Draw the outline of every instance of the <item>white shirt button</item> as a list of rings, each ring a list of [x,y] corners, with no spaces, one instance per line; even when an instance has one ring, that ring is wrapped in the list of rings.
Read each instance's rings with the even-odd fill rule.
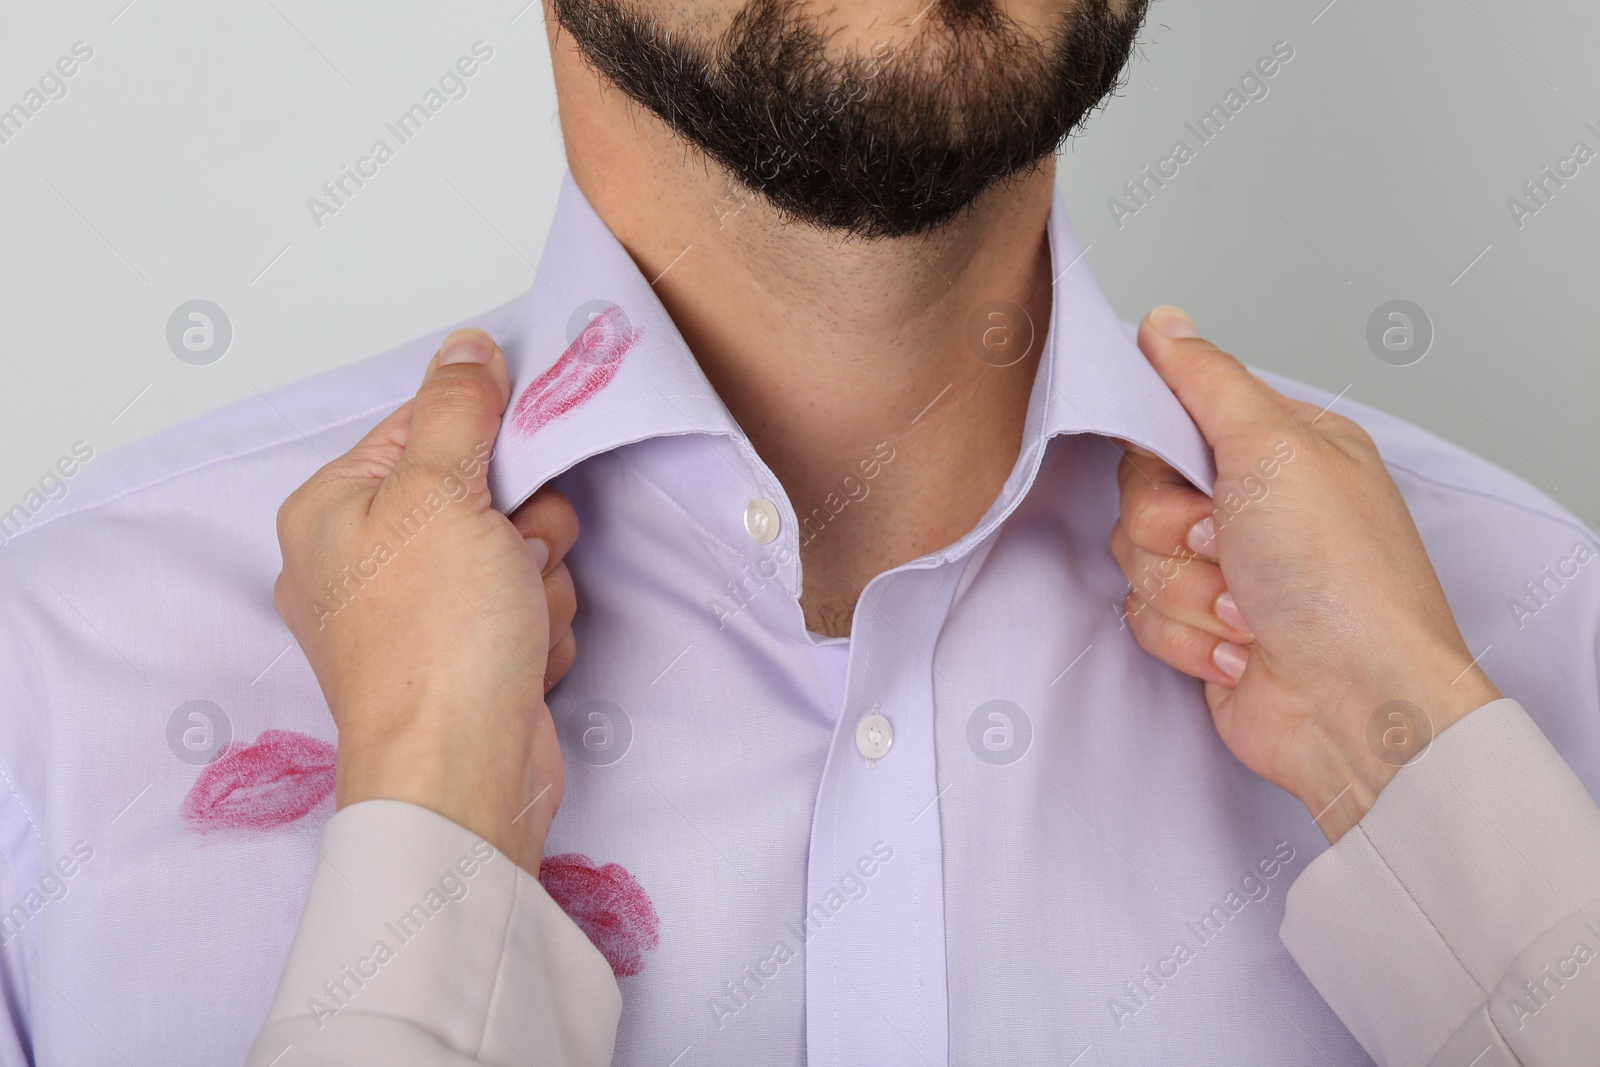
[[[889,720],[880,714],[873,713],[863,717],[859,722],[856,731],[856,745],[861,754],[869,760],[878,760],[889,752],[893,742],[893,730]]]
[[[749,502],[744,515],[744,524],[748,535],[758,544],[768,544],[778,536],[780,522],[779,515],[775,506],[769,499],[758,498]]]

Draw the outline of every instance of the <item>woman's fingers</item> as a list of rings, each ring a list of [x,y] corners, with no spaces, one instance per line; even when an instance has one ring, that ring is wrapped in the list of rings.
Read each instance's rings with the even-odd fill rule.
[[[329,463],[325,468],[343,478],[379,482],[388,476],[403,455],[410,435],[413,407],[413,400],[407,400],[368,431],[350,451]]]
[[[1216,563],[1214,505],[1211,498],[1193,486],[1171,466],[1138,446],[1128,445],[1116,474],[1122,495],[1120,517],[1112,532],[1111,549],[1131,587],[1126,604],[1128,623],[1141,647],[1172,667],[1200,679],[1232,688],[1243,671],[1252,637]],[[1210,377],[1195,377],[1184,383],[1190,396],[1211,400],[1223,399],[1250,409],[1256,420],[1311,417],[1239,367],[1224,366]],[[1140,341],[1147,351],[1171,344],[1147,324]]]
[[[538,491],[508,517],[524,539],[540,539],[549,549],[549,554],[541,572],[548,576],[571,548],[579,535],[579,523],[574,509],[565,496],[554,489],[547,486]]]
[[[550,651],[546,670],[545,691],[547,692],[564,677],[575,661],[576,653],[575,638],[569,629]]]
[[[1212,499],[1193,487],[1171,466],[1147,453],[1131,450],[1125,453],[1118,470],[1118,481],[1122,493],[1119,524],[1133,545],[1159,555],[1180,555],[1194,553],[1208,560],[1215,560],[1214,531],[1209,521],[1213,510]]]
[[[547,486],[536,493],[510,516],[513,525],[524,538],[541,569],[549,616],[549,658],[545,674],[546,692],[563,678],[575,660],[575,642],[571,631],[577,605],[574,580],[563,558],[577,540],[579,525],[575,511],[565,496]]]
[[[545,676],[546,692],[564,677],[575,661],[576,649],[572,628],[577,608],[575,585],[564,558],[576,541],[580,528],[575,511],[564,495],[547,486],[542,488],[511,514],[510,519],[529,547],[541,569],[549,615],[549,656]]]
[[[570,629],[576,613],[577,605],[574,581],[566,563],[560,563],[544,577],[544,583],[550,618],[550,640],[552,649]]]
[[[1138,644],[1149,654],[1187,675],[1230,688],[1236,684],[1248,657],[1248,648],[1172,618],[1146,605],[1130,592],[1126,602],[1127,622]]]
[[[1114,529],[1111,540],[1112,552],[1132,588],[1131,593],[1141,611],[1154,611],[1211,635],[1238,643],[1247,643],[1252,637],[1228,591],[1220,569],[1217,565],[1192,554],[1176,556],[1150,552],[1133,544],[1120,522]]]
[[[1262,436],[1281,436],[1285,427],[1296,425],[1294,420],[1273,397],[1279,395],[1245,368],[1241,362],[1200,337],[1188,315],[1179,308],[1164,306],[1154,309],[1140,324],[1137,344],[1186,409],[1216,453],[1224,454],[1253,449]]]

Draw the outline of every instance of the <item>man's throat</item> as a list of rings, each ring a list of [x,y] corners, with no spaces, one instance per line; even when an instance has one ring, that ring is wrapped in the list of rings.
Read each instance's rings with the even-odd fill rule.
[[[789,487],[799,526],[802,590],[799,599],[808,630],[827,637],[849,636],[856,603],[871,580],[879,574],[945,548],[969,533],[994,503],[1018,461],[1026,415],[1027,395],[1037,360],[1018,367],[1012,396],[967,394],[949,405],[938,419],[932,413],[905,432],[873,445],[869,459],[855,463],[834,487]]]

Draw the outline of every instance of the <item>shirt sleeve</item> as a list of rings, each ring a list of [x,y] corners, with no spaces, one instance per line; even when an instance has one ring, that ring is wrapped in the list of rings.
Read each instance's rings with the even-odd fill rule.
[[[601,1067],[610,1062],[622,1000],[607,961],[534,878],[460,825],[417,805],[377,799],[352,805],[336,813],[324,829],[317,873],[268,1018],[252,1048],[247,1067],[381,1063],[405,1067],[466,1067],[479,1064],[554,1067]]]
[[[1517,701],[1504,698],[1483,706],[1441,733],[1391,781],[1361,821],[1307,868],[1289,889],[1280,936],[1311,982],[1373,1058],[1384,1067],[1552,1067],[1594,1063],[1600,1052],[1600,808]]]

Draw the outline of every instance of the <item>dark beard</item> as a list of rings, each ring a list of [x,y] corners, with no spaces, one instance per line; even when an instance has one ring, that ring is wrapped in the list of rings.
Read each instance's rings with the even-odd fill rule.
[[[799,0],[750,0],[725,32],[708,41],[668,31],[621,0],[552,0],[556,16],[592,67],[791,220],[872,240],[923,233],[948,222],[994,184],[1031,173],[1118,86],[1149,0],[1130,0],[1126,13],[1114,14],[1108,0],[1076,0],[1041,44],[1025,34],[989,0],[933,0],[915,39],[894,50],[830,58],[826,33],[801,13]]]

